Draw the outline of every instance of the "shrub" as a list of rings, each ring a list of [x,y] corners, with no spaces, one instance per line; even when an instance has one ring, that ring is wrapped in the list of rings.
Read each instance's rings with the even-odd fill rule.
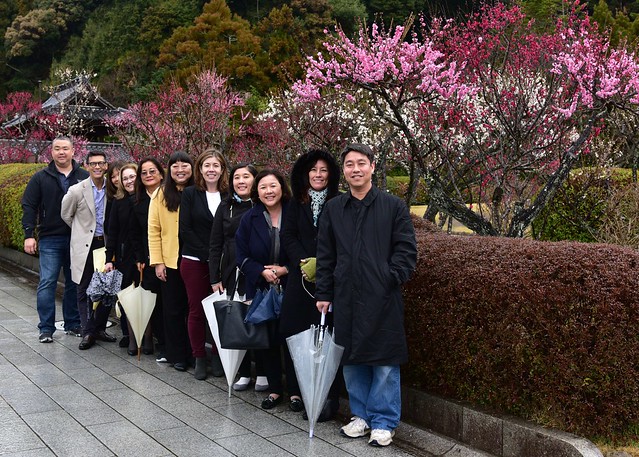
[[[14,163],[10,164],[0,165],[0,220],[2,220],[2,224],[0,224],[0,245],[17,248],[15,249],[23,249],[24,234],[21,223],[22,215],[21,199],[29,179],[37,171],[45,167],[47,164],[28,164]]]
[[[616,438],[629,435],[639,422],[639,317],[639,274],[639,253],[631,249],[612,245],[569,242],[541,242],[530,240],[484,237],[456,237],[434,232],[420,220],[416,220],[419,255],[418,270],[405,288],[406,322],[410,361],[403,373],[404,382],[417,388],[491,407],[579,434]]]
[[[390,193],[404,200],[408,191],[409,177],[407,176],[387,176],[387,188]],[[424,204],[428,203],[428,190],[424,179],[420,178],[414,195],[411,204]]]
[[[628,185],[631,180],[631,170],[614,168],[604,170],[597,168],[581,168],[574,171],[558,191],[550,203],[532,224],[532,234],[535,239],[547,241],[556,241],[567,240],[587,242],[597,241],[597,234],[607,210],[607,206],[612,193]]]

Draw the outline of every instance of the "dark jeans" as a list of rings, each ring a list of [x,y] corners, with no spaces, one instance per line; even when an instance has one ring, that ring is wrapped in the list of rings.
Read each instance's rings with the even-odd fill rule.
[[[111,308],[103,306],[100,302],[94,312],[92,303],[86,292],[92,277],[94,270],[93,256],[92,251],[99,248],[104,247],[104,241],[94,238],[86,261],[81,280],[77,287],[77,305],[80,315],[83,331],[83,336],[90,335],[95,335],[97,332],[105,330]]]
[[[164,324],[165,354],[169,363],[185,363],[189,361],[191,357],[191,349],[187,330],[188,302],[186,290],[178,269],[173,269],[166,267],[167,281],[161,283],[162,295]]]

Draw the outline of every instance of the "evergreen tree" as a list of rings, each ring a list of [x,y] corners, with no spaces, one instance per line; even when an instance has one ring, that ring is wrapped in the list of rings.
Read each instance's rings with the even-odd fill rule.
[[[166,66],[178,80],[185,82],[190,75],[197,73],[203,68],[214,68],[218,74],[228,77],[231,85],[237,89],[248,90],[254,88],[263,91],[271,84],[267,75],[268,69],[258,64],[257,60],[262,52],[260,40],[252,31],[248,21],[232,13],[224,0],[213,0],[204,5],[202,14],[196,18],[193,25],[176,29],[170,38],[162,44],[157,64],[158,67]]]

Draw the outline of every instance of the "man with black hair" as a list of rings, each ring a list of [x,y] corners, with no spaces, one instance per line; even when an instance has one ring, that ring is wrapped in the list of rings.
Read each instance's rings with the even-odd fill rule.
[[[104,153],[91,151],[86,158],[86,164],[90,174],[89,178],[71,187],[63,199],[61,213],[62,218],[71,228],[71,243],[70,247],[72,280],[77,284],[77,304],[82,322],[83,338],[79,345],[79,349],[86,350],[93,346],[96,340],[115,342],[116,338],[108,334],[105,330],[110,310],[100,304],[93,313],[86,292],[94,271],[93,254],[94,250],[105,246],[104,225],[104,217],[106,206],[106,182],[105,175],[108,164]]]
[[[401,415],[400,364],[407,362],[408,354],[404,329],[401,284],[408,280],[415,268],[417,255],[415,234],[408,209],[403,201],[376,188],[371,182],[375,167],[373,151],[368,146],[361,144],[348,144],[341,155],[344,176],[349,186],[349,191],[327,202],[320,220],[317,252],[316,291],[317,309],[327,313],[331,304],[334,314],[334,331],[336,344],[344,346],[343,370],[353,421],[340,429],[343,435],[353,439],[370,434],[369,445],[386,446],[390,444]]]
[[[44,343],[52,343],[55,330],[55,296],[58,278],[61,267],[64,273],[65,285],[62,306],[65,333],[81,337],[81,328],[76,299],[76,286],[71,279],[69,247],[71,231],[61,218],[60,214],[61,202],[69,187],[88,177],[88,173],[73,159],[74,149],[71,138],[60,136],[53,140],[51,147],[52,160],[47,167],[35,173],[29,181],[22,198],[24,241],[24,252],[33,255],[39,252],[39,269],[40,277],[37,290],[36,301],[39,318],[39,342]]]

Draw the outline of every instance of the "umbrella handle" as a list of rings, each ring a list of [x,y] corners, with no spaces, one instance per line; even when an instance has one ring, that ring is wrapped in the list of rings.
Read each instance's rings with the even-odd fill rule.
[[[322,310],[321,317],[320,326],[324,326],[325,325],[326,313],[323,311]]]

